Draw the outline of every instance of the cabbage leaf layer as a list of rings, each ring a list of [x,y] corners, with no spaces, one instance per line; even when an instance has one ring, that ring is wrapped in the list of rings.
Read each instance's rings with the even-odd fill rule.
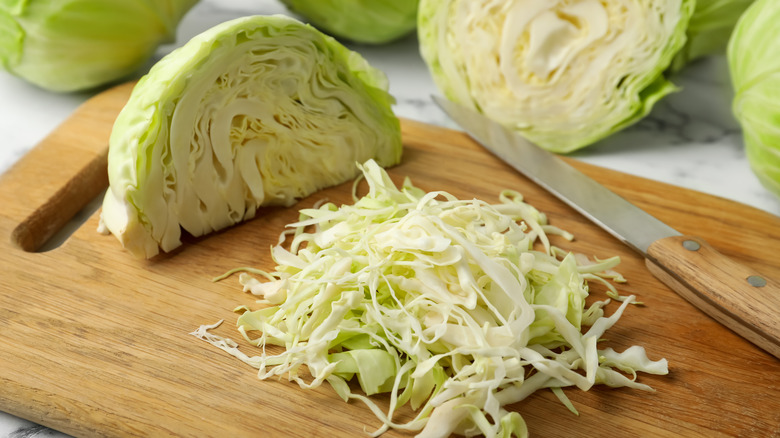
[[[776,195],[780,197],[780,57],[777,52],[780,45],[780,2],[773,0],[757,0],[741,17],[730,39],[727,54],[731,77],[735,93],[733,104],[733,112],[741,124],[748,161],[762,184]]]
[[[313,25],[332,36],[366,44],[382,44],[391,42],[413,32],[416,27],[418,6],[419,0],[281,0],[292,11],[304,17]]]
[[[737,22],[743,13],[756,0],[696,0],[695,9],[686,30],[687,39],[685,45],[675,57],[672,63],[672,69],[676,71],[681,69],[694,60],[710,55],[719,54],[725,54],[730,37]]]

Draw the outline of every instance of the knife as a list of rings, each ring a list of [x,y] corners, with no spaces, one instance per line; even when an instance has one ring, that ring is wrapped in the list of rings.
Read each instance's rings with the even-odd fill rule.
[[[434,95],[433,100],[468,134],[485,148],[643,256],[647,267],[653,275],[699,309],[744,338],[780,359],[780,285],[777,280],[769,278],[720,253],[701,238],[684,235],[626,200],[577,170],[552,153],[537,146],[515,132],[475,111]]]

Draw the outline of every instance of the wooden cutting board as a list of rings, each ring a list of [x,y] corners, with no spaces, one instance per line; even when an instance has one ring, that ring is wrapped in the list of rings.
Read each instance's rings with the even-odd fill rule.
[[[74,214],[106,188],[106,146],[113,119],[129,95],[130,84],[106,91],[88,102],[0,179],[0,409],[76,436],[362,436],[380,425],[364,404],[342,402],[327,386],[307,391],[285,380],[260,381],[252,368],[189,334],[200,325],[227,320],[215,333],[238,338],[232,309],[241,304],[255,305],[234,278],[214,283],[211,278],[242,265],[272,269],[269,250],[285,224],[296,220],[297,210],[325,197],[337,203],[351,203],[349,183],[313,195],[292,209],[266,209],[254,220],[202,239],[188,239],[181,249],[147,262],[135,259],[112,237],[96,233],[96,213],[61,246],[48,252],[34,252]],[[618,350],[636,344],[645,346],[652,359],[668,358],[669,376],[640,375],[639,380],[652,386],[656,392],[596,387],[589,391],[565,390],[581,414],[573,415],[549,392],[543,391],[512,407],[525,417],[533,437],[650,436],[780,436],[780,362],[711,320],[651,276],[638,256],[481,149],[461,133],[404,120],[403,127],[406,148],[403,163],[389,171],[397,183],[407,176],[425,190],[446,190],[459,197],[496,201],[500,189],[511,188],[524,192],[527,201],[548,214],[552,223],[576,234],[575,242],[555,241],[559,246],[596,257],[622,256],[619,270],[628,280],[620,292],[637,295],[646,306],[631,306],[603,343]],[[721,251],[773,278],[780,278],[780,218],[734,202],[572,161],[577,167],[682,232],[703,237]],[[603,288],[593,287],[593,298],[603,299]],[[393,430],[385,436],[410,436]]]

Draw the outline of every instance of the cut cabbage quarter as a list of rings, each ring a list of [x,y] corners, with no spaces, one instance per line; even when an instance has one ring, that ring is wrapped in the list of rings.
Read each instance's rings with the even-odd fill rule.
[[[685,41],[686,26],[694,8],[693,0],[519,0],[507,1],[469,0],[422,0],[418,14],[418,29],[421,52],[437,85],[448,99],[480,111],[489,117],[515,130],[546,149],[563,153],[586,146],[637,121],[648,113],[656,101],[676,89],[662,74]]]
[[[254,217],[259,206],[291,204],[317,190],[349,180],[359,172],[355,164],[373,158],[383,167],[399,163],[402,149],[399,119],[393,114],[386,76],[358,55],[312,27],[285,16],[252,16],[226,22],[206,31],[161,60],[139,81],[116,121],[111,134],[108,160],[109,184],[101,214],[101,229],[113,233],[132,254],[148,258],[180,246],[182,229],[197,237]]]

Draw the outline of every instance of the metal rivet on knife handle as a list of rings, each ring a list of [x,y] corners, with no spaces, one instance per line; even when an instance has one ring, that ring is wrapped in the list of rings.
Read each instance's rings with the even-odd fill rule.
[[[747,276],[747,280],[750,285],[754,287],[762,287],[766,286],[767,282],[767,280],[760,276],[756,275],[752,275],[748,277]]]
[[[673,236],[657,240],[648,248],[646,263],[651,272],[684,298],[718,321],[776,357],[780,359],[780,310],[780,288],[771,278],[760,274],[752,268],[730,258],[719,252],[705,241],[689,236]],[[686,241],[696,242],[698,249],[692,250]]]
[[[749,284],[754,287],[762,287],[766,286],[767,282],[764,278],[758,275],[749,275],[746,279]],[[690,251],[697,251],[702,247],[699,243],[693,240],[684,240],[681,245],[686,249]]]

